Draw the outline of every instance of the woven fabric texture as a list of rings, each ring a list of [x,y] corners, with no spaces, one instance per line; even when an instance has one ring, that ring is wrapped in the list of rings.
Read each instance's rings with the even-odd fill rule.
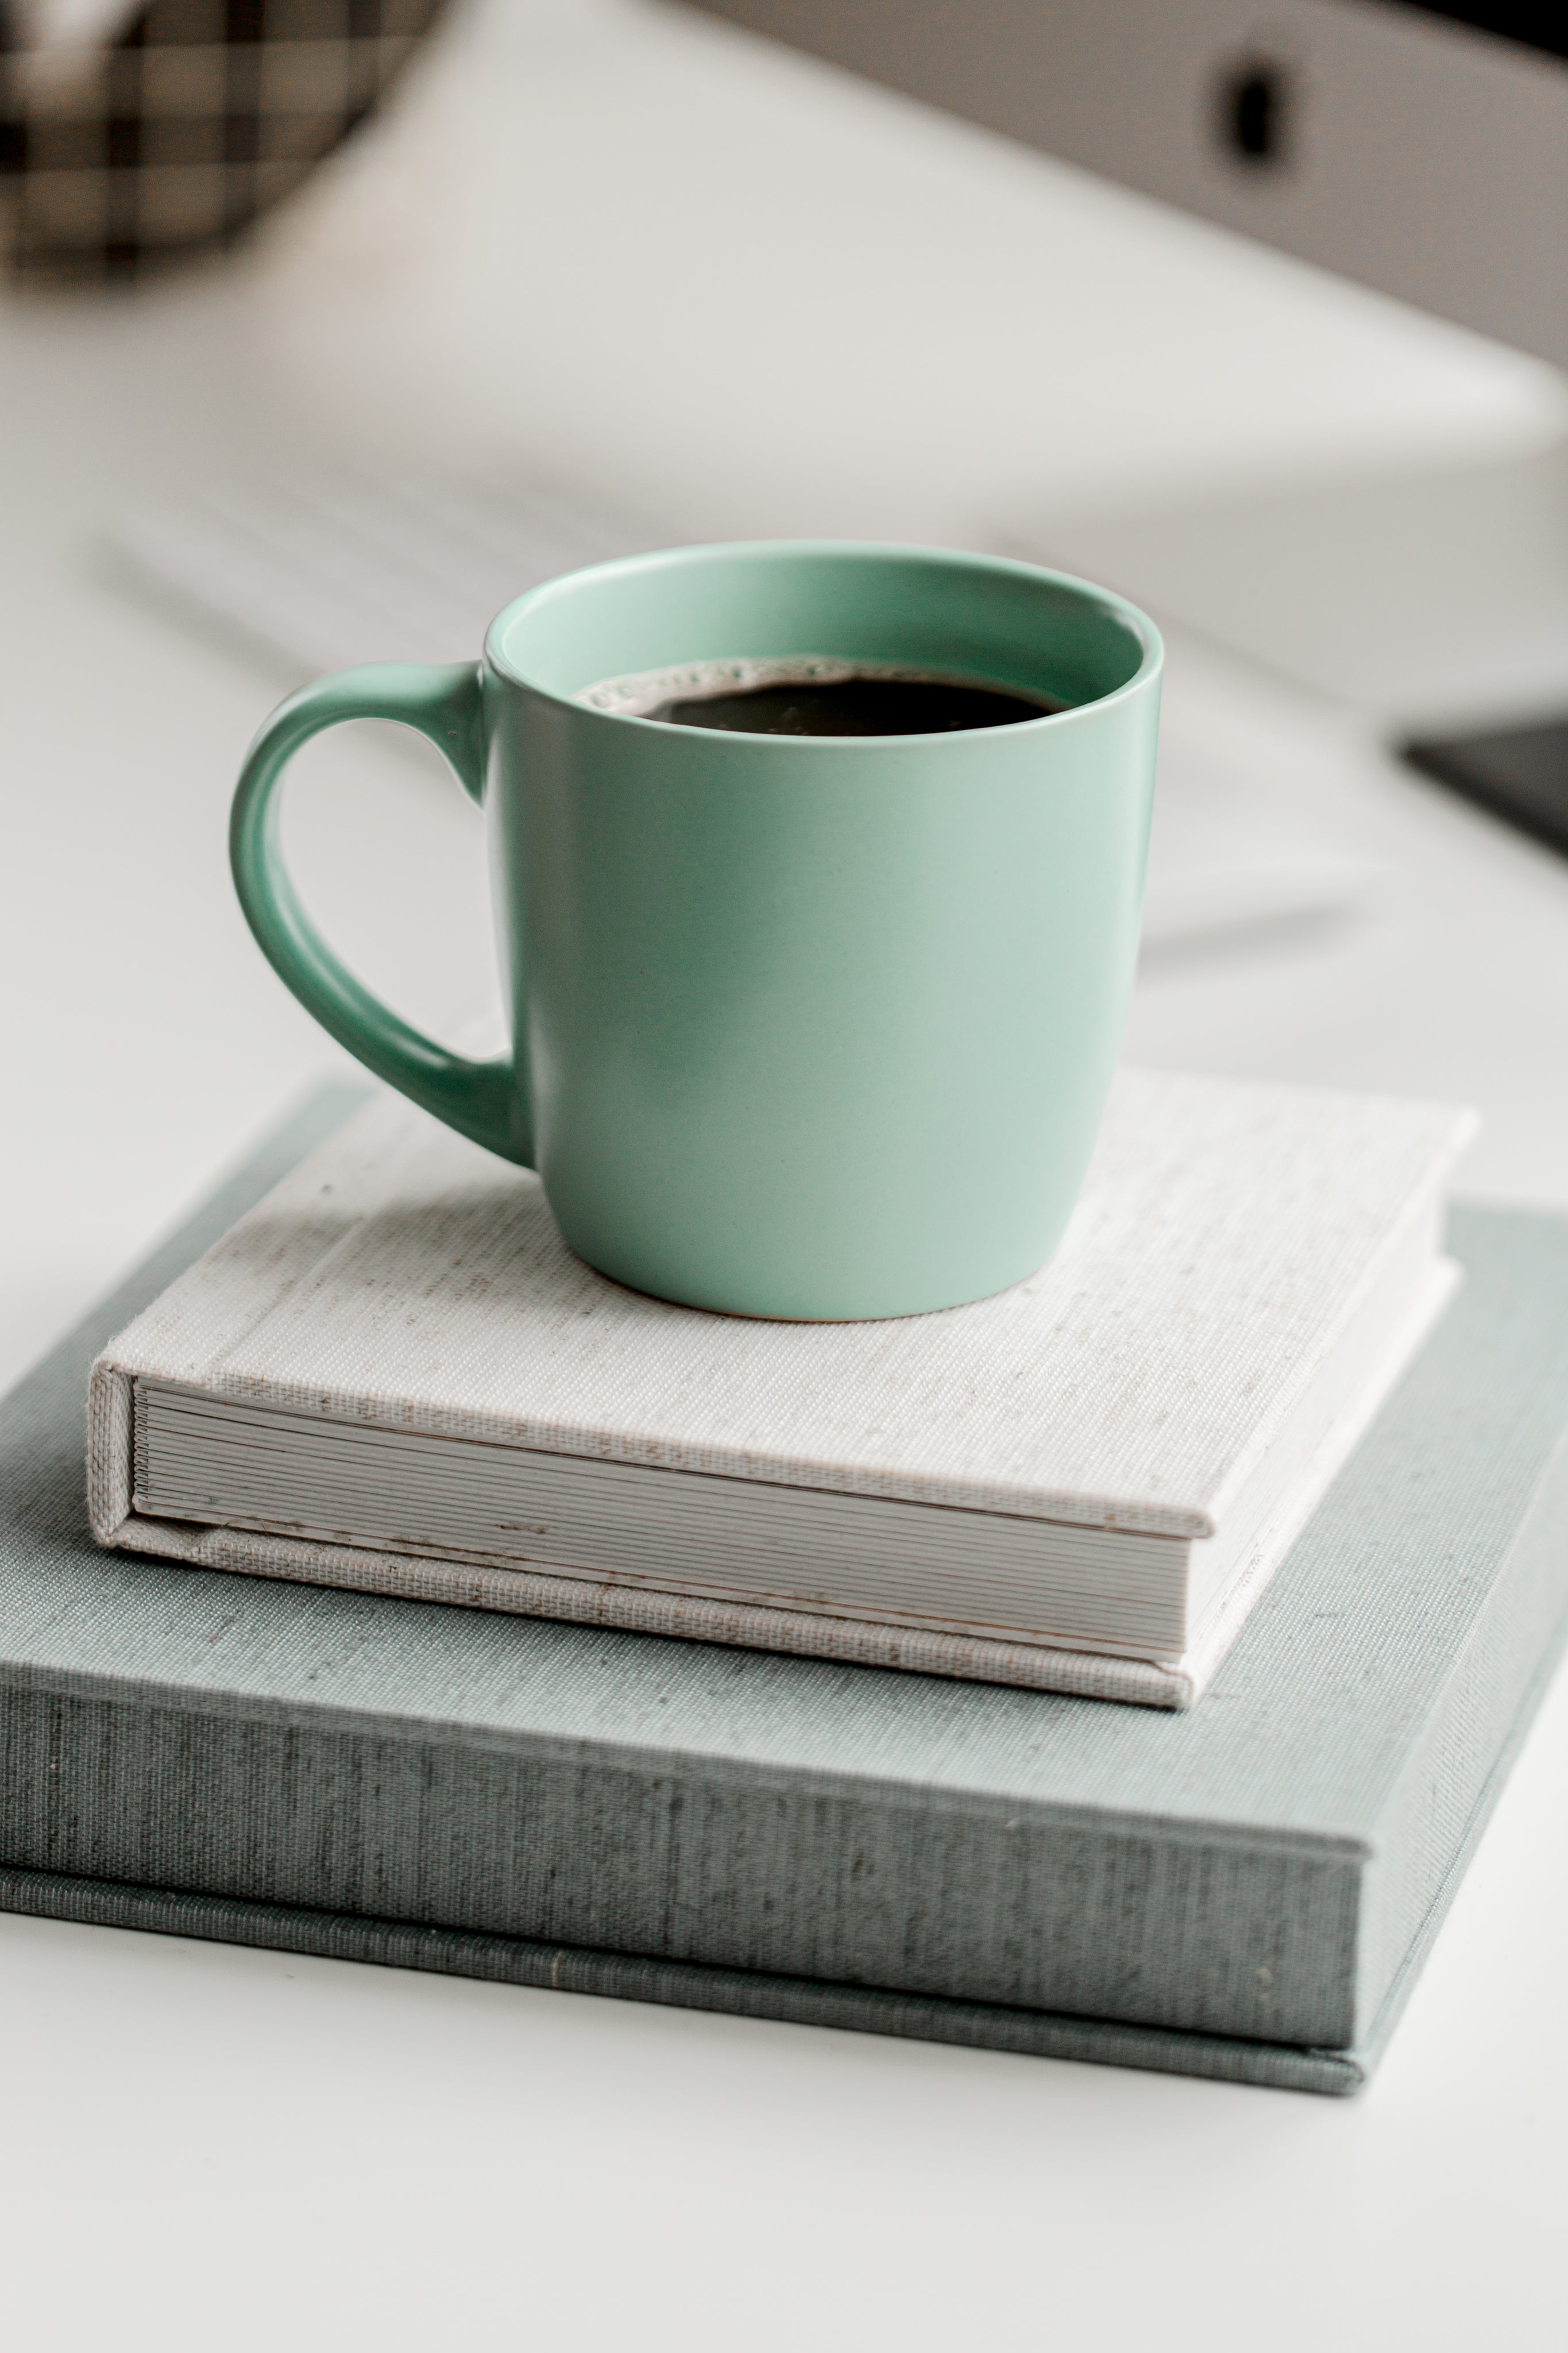
[[[564,1248],[539,1184],[398,1103],[380,1103],[285,1185],[117,1341],[93,1373],[89,1504],[103,1542],[197,1564],[1154,1706],[1185,1707],[1199,1697],[1284,1554],[1428,1327],[1446,1289],[1436,1262],[1437,1187],[1468,1122],[1440,1107],[1134,1074],[1121,1082],[1073,1230],[1049,1267],[997,1300],[901,1323],[810,1327],[714,1317],[636,1296],[594,1273]],[[314,1450],[324,1422],[470,1448],[468,1480],[447,1468],[437,1504],[420,1505],[413,1478],[378,1440],[386,1485],[304,1493],[299,1458],[268,1495],[226,1488],[210,1456],[174,1471],[148,1444],[137,1381],[194,1388],[252,1414],[235,1467],[245,1479],[256,1408],[292,1409],[292,1444]],[[1030,1559],[1016,1531],[1028,1520],[1091,1529],[1079,1593],[1009,1588],[995,1563]],[[873,1579],[873,1535],[798,1535],[833,1490],[905,1513]],[[497,1441],[569,1464],[466,1518]],[[926,1549],[977,1525],[953,1504],[1005,1511],[989,1534],[988,1587],[965,1587]],[[816,1490],[764,1537],[782,1486]],[[699,1476],[680,1519],[669,1472]],[[582,1457],[615,1464],[591,1494]],[[576,1520],[559,1510],[563,1481],[582,1498]]]
[[[38,1369],[0,1415],[4,1861],[44,1904],[91,1882],[168,1924],[203,1934],[200,1898],[239,1909],[211,1933],[309,1937],[311,1915],[346,1917],[363,1957],[526,1973],[464,1946],[475,1937],[566,1952],[597,1989],[702,2002],[714,1970],[745,1978],[733,2006],[795,2015],[773,1980],[805,1981],[840,2024],[885,1998],[890,2031],[944,2031],[932,2005],[972,2005],[966,2033],[1005,2048],[1050,2047],[1051,2021],[1072,2021],[1132,2063],[1211,2069],[1180,2035],[1244,2043],[1342,2083],[1386,2031],[1470,1848],[1559,1641],[1568,1589],[1568,1222],[1467,1210],[1454,1220],[1467,1287],[1265,1598],[1202,1710],[1182,1716],[199,1571],[103,1554],[92,1545],[80,1496],[81,1381],[95,1349],[237,1214],[241,1185]]]
[[[1335,2095],[1352,2094],[1364,2083],[1368,2063],[1360,2054],[1308,2050],[1000,2007],[894,1995],[869,1987],[827,1984],[505,1937],[458,1934],[316,1911],[309,1912],[0,1867],[0,1909],[89,1924],[264,1947],[532,1988],[995,2051]]]
[[[580,1577],[479,1565],[220,1528],[130,1518],[115,1533],[117,1548],[205,1568],[682,1639],[1162,1708],[1186,1708],[1204,1687],[1192,1669],[1100,1653],[986,1639],[597,1582]]]
[[[1029,1280],[973,1306],[900,1320],[838,1324],[771,1323],[707,1314],[629,1293],[583,1265],[561,1240],[539,1183],[394,1100],[374,1105],[115,1341],[106,1369],[376,1425],[679,1470],[1196,1539],[1210,1537],[1365,1293],[1435,1197],[1474,1123],[1452,1107],[1142,1072],[1119,1078],[1073,1226],[1054,1259]],[[106,1535],[120,1516],[110,1463],[95,1456],[95,1511]]]
[[[182,255],[226,245],[286,195],[374,111],[441,12],[446,0],[149,0],[111,43],[61,53],[24,49],[19,25],[0,1],[0,210],[10,213],[10,267],[21,278],[95,280],[133,278]]]

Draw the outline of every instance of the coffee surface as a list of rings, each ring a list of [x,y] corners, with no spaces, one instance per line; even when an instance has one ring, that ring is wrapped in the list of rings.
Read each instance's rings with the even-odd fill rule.
[[[823,737],[890,736],[941,733],[989,728],[1037,719],[1058,706],[992,687],[941,681],[859,675],[830,680],[755,684],[730,692],[668,698],[643,713],[649,719],[679,725],[758,733]]]
[[[1027,694],[965,678],[929,673],[896,665],[824,655],[794,655],[784,657],[736,656],[602,681],[577,698],[591,708],[668,723],[721,731],[827,738],[900,736],[975,731],[1033,721],[1067,707],[1047,696]]]

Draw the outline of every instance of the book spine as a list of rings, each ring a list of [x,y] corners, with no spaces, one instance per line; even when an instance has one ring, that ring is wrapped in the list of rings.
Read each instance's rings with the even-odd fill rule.
[[[1507,1765],[1546,1689],[1568,1633],[1564,1604],[1568,1558],[1568,1436],[1560,1441],[1509,1556],[1421,1736],[1405,1757],[1382,1811],[1366,1880],[1357,2004],[1357,2040],[1387,2032],[1383,2015],[1408,1972],[1410,1955],[1431,1940],[1462,1875],[1462,1865],[1506,1776]]]
[[[0,1867],[0,1909],[45,1917],[560,1991],[1092,2063],[1114,2065],[1342,2096],[1360,2089],[1365,2073],[1357,2054],[1124,2025],[1113,2021],[885,1993],[872,1987],[822,1983],[512,1938],[473,1934]]]
[[[134,1478],[133,1382],[108,1356],[100,1356],[92,1366],[89,1379],[87,1419],[87,1500],[89,1523],[97,1543],[110,1546],[132,1512]]]
[[[463,1736],[441,1726],[334,1713],[308,1721],[281,1704],[227,1700],[220,1706],[95,1676],[62,1688],[15,1673],[5,1694],[0,1772],[5,1862],[14,1867],[732,1969],[1299,2045],[1341,2048],[1352,2041],[1355,1936],[1363,1853],[1354,1842],[1080,1819],[973,1793],[546,1739]]]

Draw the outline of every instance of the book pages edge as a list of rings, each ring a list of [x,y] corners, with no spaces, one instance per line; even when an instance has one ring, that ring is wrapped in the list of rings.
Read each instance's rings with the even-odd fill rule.
[[[1184,1664],[1163,1665],[1105,1654],[877,1624],[801,1611],[728,1602],[541,1572],[403,1555],[128,1514],[103,1541],[112,1547],[202,1568],[710,1643],[1176,1711],[1189,1707],[1197,1694]]]

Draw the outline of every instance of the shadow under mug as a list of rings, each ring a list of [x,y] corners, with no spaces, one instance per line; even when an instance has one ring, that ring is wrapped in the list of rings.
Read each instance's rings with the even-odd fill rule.
[[[842,1320],[904,1315],[974,1301],[1027,1277],[1051,1255],[1072,1212],[1105,1105],[1133,976],[1151,813],[1162,652],[1153,626],[1111,594],[1019,562],[902,546],[784,542],[687,548],[599,565],[533,589],[499,614],[478,664],[364,666],[309,685],[269,718],[248,755],[234,803],[231,857],[241,903],[263,951],[303,1006],[369,1069],[470,1139],[539,1173],[565,1241],[592,1266],[636,1290],[713,1311],[771,1318]],[[290,755],[320,729],[356,716],[405,722],[437,744],[484,812],[514,1053],[473,1062],[414,1030],[360,986],[312,927],[279,860],[277,790]],[[684,727],[589,707],[575,698],[601,680],[742,655],[834,656],[986,681],[1066,705],[1024,723],[942,734],[856,738],[792,737]]]

